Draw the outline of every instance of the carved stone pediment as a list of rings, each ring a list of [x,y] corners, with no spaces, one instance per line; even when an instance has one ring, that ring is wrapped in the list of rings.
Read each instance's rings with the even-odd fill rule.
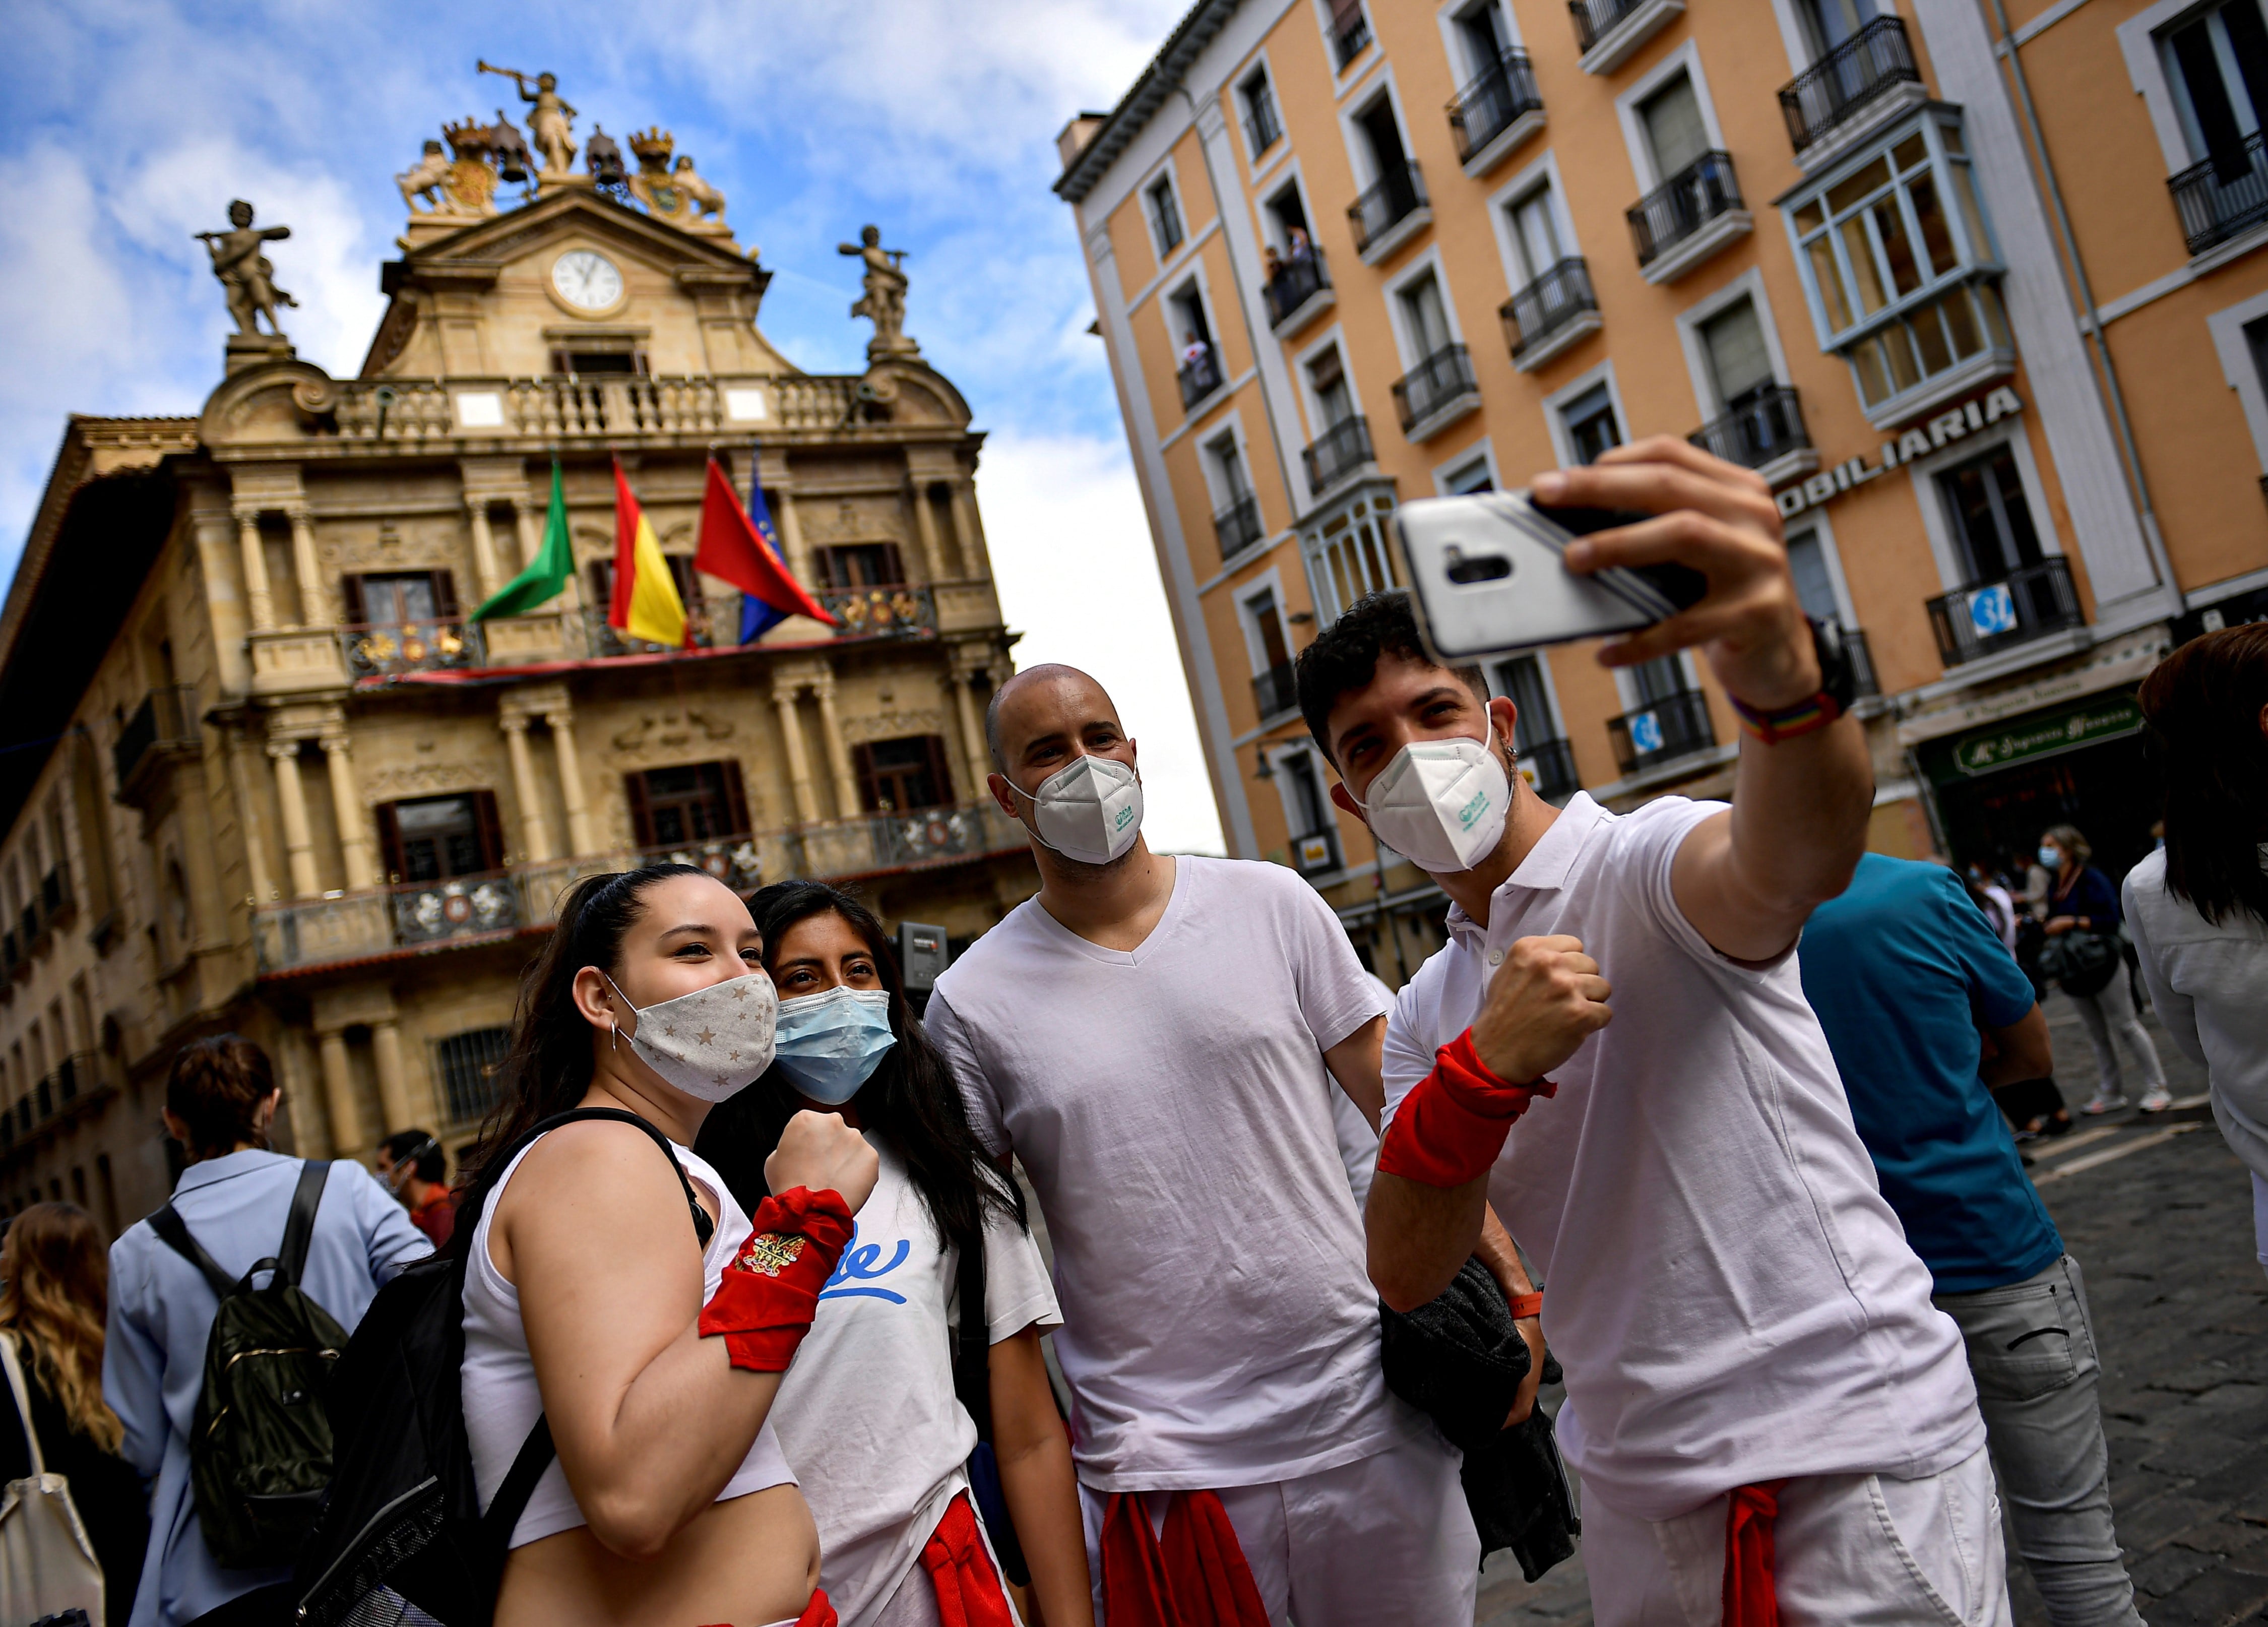
[[[358,769],[358,777],[364,798],[373,804],[409,798],[493,788],[501,782],[496,764],[470,760],[448,760]]]
[[[916,708],[899,710],[895,709],[865,716],[843,718],[840,730],[847,743],[862,744],[875,740],[921,735],[941,735],[946,733],[946,715],[941,709]]]
[[[612,734],[609,742],[618,760],[624,763],[682,759],[688,750],[712,747],[733,738],[737,728],[734,720],[717,710],[697,706],[661,708],[641,715],[636,723]]]

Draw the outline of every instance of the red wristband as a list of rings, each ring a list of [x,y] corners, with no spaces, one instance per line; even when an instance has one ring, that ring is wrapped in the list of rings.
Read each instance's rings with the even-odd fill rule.
[[[1507,1296],[1507,1306],[1514,1321],[1531,1319],[1540,1315],[1543,1297],[1540,1290],[1528,1292]]]
[[[1386,1133],[1376,1167],[1381,1171],[1443,1189],[1462,1186],[1485,1174],[1498,1158],[1512,1125],[1536,1095],[1554,1095],[1557,1085],[1546,1079],[1519,1086],[1499,1079],[1477,1057],[1469,1029],[1437,1050],[1436,1067],[1404,1098]]]
[[[718,1291],[703,1308],[697,1328],[702,1336],[723,1336],[732,1366],[758,1373],[786,1370],[814,1314],[817,1298],[854,1232],[852,1214],[838,1192],[797,1188],[763,1200],[755,1216],[751,1232],[725,1270]]]

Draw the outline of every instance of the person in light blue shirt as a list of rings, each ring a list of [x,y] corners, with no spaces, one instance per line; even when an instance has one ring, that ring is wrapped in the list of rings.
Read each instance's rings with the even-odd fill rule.
[[[2100,1371],[2080,1275],[2031,1182],[1988,1086],[2051,1072],[2047,1027],[2029,981],[1957,876],[1942,866],[1867,854],[1845,893],[1815,909],[1799,943],[1800,980],[1837,1064],[1855,1125],[1876,1167],[1881,1189],[1934,1279],[1933,1302],[1962,1329],[1995,1467],[2018,1541],[2055,1627],[2142,1627],[2113,1525],[2098,1390]]]
[[[290,1562],[261,1570],[223,1569],[210,1555],[199,1529],[191,1494],[189,1441],[217,1299],[202,1273],[141,1220],[112,1245],[103,1392],[126,1427],[122,1451],[151,1485],[151,1543],[130,1618],[131,1627],[261,1627],[290,1619]],[[173,1204],[194,1238],[224,1270],[239,1276],[278,1250],[302,1161],[266,1150],[267,1129],[281,1100],[267,1055],[240,1035],[226,1034],[192,1042],[176,1056],[167,1086],[165,1122],[192,1160],[173,1194]],[[315,1216],[301,1287],[350,1334],[384,1281],[432,1250],[399,1204],[361,1165],[344,1160],[334,1164]]]

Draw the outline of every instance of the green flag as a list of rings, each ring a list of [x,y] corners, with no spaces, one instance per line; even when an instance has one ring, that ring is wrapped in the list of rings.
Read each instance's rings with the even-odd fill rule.
[[[564,504],[561,467],[555,459],[552,473],[551,490],[543,542],[537,554],[523,571],[472,613],[473,621],[523,615],[536,609],[562,593],[573,578],[574,561]]]

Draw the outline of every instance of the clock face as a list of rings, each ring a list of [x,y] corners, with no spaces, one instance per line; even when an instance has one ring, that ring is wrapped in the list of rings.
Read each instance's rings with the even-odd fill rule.
[[[619,300],[624,289],[620,270],[603,255],[590,250],[575,250],[562,255],[554,264],[551,276],[554,288],[562,298],[578,309],[595,311],[608,309]]]

